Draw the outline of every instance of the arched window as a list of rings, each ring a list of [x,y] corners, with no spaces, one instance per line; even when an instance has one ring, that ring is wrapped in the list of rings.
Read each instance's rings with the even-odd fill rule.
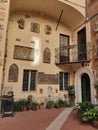
[[[43,52],[43,62],[46,63],[50,63],[51,59],[51,53],[49,48],[45,48],[45,50]]]
[[[17,82],[18,80],[18,72],[19,70],[17,65],[16,64],[12,64],[9,69],[9,73],[8,80],[10,82]]]

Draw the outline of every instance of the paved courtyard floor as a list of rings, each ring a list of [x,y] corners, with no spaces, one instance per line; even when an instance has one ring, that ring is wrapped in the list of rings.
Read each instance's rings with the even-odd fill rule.
[[[62,108],[58,109],[52,108],[54,109],[48,109],[33,111],[28,111],[20,112],[16,113],[14,117],[7,117],[1,118],[0,116],[0,130],[96,130],[92,125],[84,123],[79,120],[76,115],[76,110],[73,110],[69,108],[70,109],[66,108]],[[55,126],[58,126],[62,124],[59,122],[63,122],[62,126],[58,127],[54,127],[53,124],[56,123]],[[68,115],[68,118],[66,118],[67,116],[65,115]]]
[[[87,123],[84,123],[80,120],[79,120],[78,116],[77,118],[76,110],[73,110],[63,125],[60,130],[98,130],[98,129],[94,128],[91,124]]]

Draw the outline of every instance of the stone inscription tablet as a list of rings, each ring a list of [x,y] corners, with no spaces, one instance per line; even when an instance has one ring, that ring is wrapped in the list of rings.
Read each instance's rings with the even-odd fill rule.
[[[15,45],[14,48],[14,59],[17,59],[30,61],[34,61],[34,48],[32,48],[21,46]]]

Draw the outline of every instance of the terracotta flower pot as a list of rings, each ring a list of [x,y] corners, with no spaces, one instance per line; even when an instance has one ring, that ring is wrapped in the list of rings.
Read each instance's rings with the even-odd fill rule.
[[[98,121],[94,120],[93,119],[92,124],[93,126],[98,129]]]
[[[40,104],[39,107],[40,109],[44,109],[44,104]]]
[[[35,108],[33,105],[32,110],[34,111],[38,110],[37,109],[36,105]]]

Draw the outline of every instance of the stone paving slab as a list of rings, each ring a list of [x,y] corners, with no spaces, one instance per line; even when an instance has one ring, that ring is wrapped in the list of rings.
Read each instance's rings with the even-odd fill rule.
[[[69,108],[65,108],[54,121],[50,124],[46,130],[60,130],[60,129],[70,114],[72,112],[73,108],[73,107]]]

